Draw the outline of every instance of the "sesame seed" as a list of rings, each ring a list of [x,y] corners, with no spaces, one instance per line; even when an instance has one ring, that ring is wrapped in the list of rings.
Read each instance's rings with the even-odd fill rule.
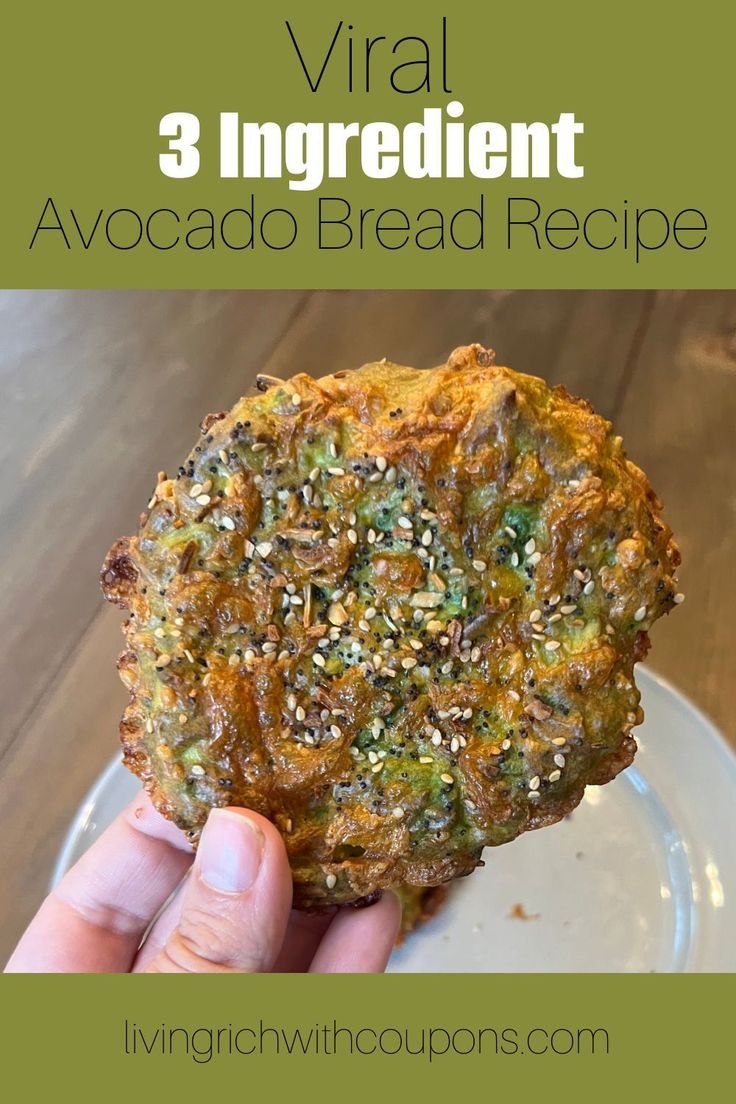
[[[471,562],[473,567],[477,572],[481,573],[485,571],[487,567],[486,561],[479,559],[475,559]]]
[[[634,612],[634,619],[637,623],[641,621],[646,617],[647,611],[646,606],[641,606]]]
[[[256,550],[262,558],[266,558],[271,552],[273,546],[271,542],[265,541],[263,542],[259,542],[256,546]]]
[[[252,446],[252,452],[259,452],[267,448],[267,443],[263,442],[255,442]]]
[[[511,746],[511,742],[509,739],[505,739],[502,743],[501,746],[502,750],[509,750]]]
[[[424,755],[419,757],[419,763],[425,765],[430,764],[435,761],[432,756]]]
[[[452,785],[454,782],[453,776],[447,773],[440,774],[441,781],[448,785]]]
[[[315,665],[323,669],[326,665],[326,661],[324,657],[317,653],[315,653],[312,658]]]
[[[562,619],[562,613],[553,613],[548,619],[548,623],[551,624],[558,622]]]
[[[370,606],[365,609],[364,614],[365,619],[369,621],[373,619],[377,615],[377,611],[375,607]]]
[[[561,642],[557,640],[547,640],[545,643],[545,648],[550,651],[555,651],[561,646]]]
[[[685,593],[679,592],[674,595],[674,600],[675,604],[681,604],[685,599]]]
[[[340,727],[335,724],[330,725],[330,730],[333,737],[338,738],[342,737],[342,731]]]
[[[435,746],[439,746],[442,742],[442,732],[438,729],[434,729],[431,738],[431,743]]]
[[[325,877],[325,883],[328,889],[333,889],[337,882],[337,878],[335,874],[331,873]]]
[[[355,530],[351,528],[347,531],[347,535],[348,539],[353,545],[357,545],[358,541],[358,537]]]
[[[542,616],[541,610],[537,608],[532,611],[529,616],[529,622],[534,623],[540,620]]]
[[[444,594],[440,593],[425,591],[417,591],[410,597],[410,603],[414,608],[429,609],[434,609],[442,605],[444,598]]]
[[[382,473],[386,471],[387,467],[387,462],[386,458],[382,456],[378,456],[375,460],[376,467],[378,471]]]
[[[223,464],[227,465],[229,460],[228,453],[224,449],[220,449],[218,454],[220,459]]]
[[[302,396],[295,392],[291,396],[291,403],[295,406],[299,406],[302,401]]]
[[[462,713],[462,719],[467,720],[471,719],[473,715],[473,711],[472,708],[466,708]]]
[[[428,547],[432,543],[433,537],[432,531],[426,528],[421,537],[421,542],[424,547]]]
[[[263,654],[269,654],[277,650],[277,644],[273,642],[265,642],[262,647]],[[237,655],[236,658],[236,663],[237,661]]]
[[[235,523],[233,519],[226,515],[222,517],[222,524],[224,528],[230,531],[235,531]]]
[[[211,497],[206,494],[200,494],[196,499],[197,504],[204,506],[208,505],[211,501]]]
[[[383,769],[384,763],[383,761],[379,761],[370,768],[373,773],[378,773]]]
[[[536,775],[530,779],[529,784],[529,790],[533,791],[538,789],[540,785],[540,776]]]
[[[413,528],[413,524],[410,519],[403,515],[400,515],[397,520],[397,522],[400,527],[408,530]]]
[[[288,695],[287,700],[287,707],[292,711],[296,710],[297,705],[297,701],[296,697],[293,693]]]
[[[416,658],[412,657],[407,657],[401,660],[401,666],[406,670],[410,670],[415,667],[416,667],[418,662]]]
[[[576,608],[576,604],[567,604],[560,606],[560,612],[564,615],[568,615],[575,612]]]
[[[480,647],[476,646],[471,649],[470,658],[471,662],[475,663],[479,660],[481,655],[481,651]]]
[[[588,595],[592,594],[595,588],[595,584],[593,580],[590,580],[584,585],[583,590],[583,594],[587,596]]]
[[[202,484],[198,483],[193,483],[190,489],[190,496],[196,499],[198,495],[203,494],[203,488]]]
[[[401,806],[397,806],[392,809],[391,815],[397,819],[402,819],[404,816],[404,810]]]
[[[459,750],[460,744],[458,737],[453,737],[450,745],[450,749],[453,754]]]
[[[155,663],[156,668],[162,669],[170,664],[172,659],[172,656],[168,654],[160,654]]]
[[[517,538],[517,532],[514,528],[510,526],[505,526],[504,531],[512,540]]]
[[[552,743],[557,746],[563,746],[567,743],[566,737],[562,736],[553,738]]]
[[[535,552],[527,558],[527,562],[530,566],[534,566],[541,561],[541,552]]]
[[[387,483],[391,484],[395,482],[397,474],[396,468],[393,465],[386,470],[384,478]]]
[[[552,783],[558,781],[561,776],[561,772],[559,769],[551,772],[548,776],[548,781]]]
[[[341,467],[328,467],[327,470],[330,475],[337,476],[345,476],[345,470]]]
[[[536,548],[536,543],[534,538],[530,538],[524,546],[524,550],[525,554],[530,555],[534,553]]]
[[[189,768],[190,774],[196,777],[203,777],[205,774],[205,770],[201,765],[195,764]]]
[[[561,753],[556,753],[553,760],[556,766],[560,768],[564,768],[566,764],[565,758]]]

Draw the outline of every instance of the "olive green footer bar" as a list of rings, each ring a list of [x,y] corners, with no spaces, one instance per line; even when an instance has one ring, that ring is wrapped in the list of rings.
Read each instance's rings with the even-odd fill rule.
[[[638,1100],[650,1091],[680,1101],[729,1084],[734,975],[426,975],[380,976],[5,976],[0,982],[4,1086],[12,1091],[6,1098],[35,1100],[58,1091],[79,1101],[145,1099],[164,1093],[185,1100],[214,1089],[283,1100],[285,1092],[312,1101],[337,1092],[359,1102],[413,1091],[432,1101],[474,1096],[486,1100],[514,1091],[525,1098],[618,1100],[634,1091]]]

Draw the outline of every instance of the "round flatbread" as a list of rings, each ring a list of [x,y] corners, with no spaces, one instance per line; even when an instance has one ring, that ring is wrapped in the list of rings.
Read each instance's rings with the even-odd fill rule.
[[[647,652],[649,627],[680,600],[674,576],[680,557],[647,478],[627,457],[611,425],[562,389],[495,364],[492,352],[474,344],[456,350],[442,367],[420,371],[384,361],[316,380],[301,372],[288,381],[259,377],[260,391],[202,422],[202,436],[174,479],[162,473],[136,536],[116,542],[101,572],[105,597],[129,610],[120,672],[132,695],[121,726],[126,765],[141,777],[156,806],[196,840],[211,807],[233,804],[255,809],[278,825],[288,849],[298,907],[317,908],[364,899],[386,887],[436,885],[473,870],[484,849],[561,819],[580,802],[586,783],[605,783],[631,762],[636,748],[631,729],[642,719],[632,668]]]

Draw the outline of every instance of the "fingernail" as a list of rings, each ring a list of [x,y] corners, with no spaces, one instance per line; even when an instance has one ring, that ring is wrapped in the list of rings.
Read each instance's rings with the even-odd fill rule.
[[[261,830],[248,816],[222,809],[216,809],[211,811],[202,833],[197,853],[197,863],[201,877],[211,888],[223,892],[237,893],[247,890],[253,885],[258,875],[265,841]]]

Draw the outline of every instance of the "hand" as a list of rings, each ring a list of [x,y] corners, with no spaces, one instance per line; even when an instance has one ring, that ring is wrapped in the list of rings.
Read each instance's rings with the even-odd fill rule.
[[[13,972],[156,972],[189,973],[216,972],[380,972],[385,968],[398,931],[400,908],[397,898],[389,892],[369,908],[334,910],[331,914],[311,915],[291,911],[292,881],[285,848],[279,833],[269,821],[249,810],[234,808],[213,810],[207,822],[195,857],[182,832],[156,812],[146,797],[136,798],[77,863],[44,902],[21,939],[5,970]]]

